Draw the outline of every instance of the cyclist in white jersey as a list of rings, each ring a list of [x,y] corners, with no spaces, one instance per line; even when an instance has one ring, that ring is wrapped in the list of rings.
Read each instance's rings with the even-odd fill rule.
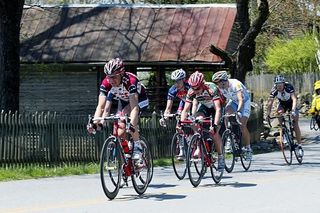
[[[217,85],[221,92],[228,100],[225,109],[225,114],[231,114],[237,112],[239,119],[241,123],[240,128],[242,133],[242,137],[245,147],[243,147],[243,150],[247,155],[246,159],[249,160],[252,158],[252,150],[250,146],[250,134],[247,127],[247,122],[250,116],[251,108],[251,101],[250,96],[246,88],[239,80],[235,79],[229,79],[228,75],[226,71],[217,71],[212,77],[212,81]]]

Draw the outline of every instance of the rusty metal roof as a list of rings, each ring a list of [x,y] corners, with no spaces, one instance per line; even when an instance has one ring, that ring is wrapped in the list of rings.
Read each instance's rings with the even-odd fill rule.
[[[142,6],[106,5],[102,6],[54,7],[24,7],[21,32],[21,49],[20,53],[21,61],[26,63],[33,62],[104,62],[114,57],[120,57],[127,61],[137,62],[184,61],[190,62],[194,61],[217,62],[222,60],[209,52],[209,46],[212,42],[222,49],[226,49],[230,33],[232,29],[236,14],[236,9],[234,5],[225,4],[221,5],[215,4],[208,5],[180,5]]]

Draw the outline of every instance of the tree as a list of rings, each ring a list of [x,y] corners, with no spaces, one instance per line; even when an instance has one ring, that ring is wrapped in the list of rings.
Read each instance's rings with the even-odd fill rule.
[[[19,109],[19,70],[20,66],[19,59],[20,44],[19,40],[20,32],[20,27],[22,12],[23,10],[24,0],[1,0],[0,3],[0,69],[0,110],[4,110],[6,111],[10,110],[14,111]]]
[[[282,39],[277,39],[274,43],[274,45],[268,48],[267,52],[266,63],[268,67],[268,70],[277,73],[279,72],[284,73],[295,73],[313,71],[317,69],[315,56],[316,52],[316,47],[314,39],[311,35],[307,35],[300,38],[295,38],[290,40]]]
[[[252,60],[255,55],[255,40],[258,35],[261,31],[263,25],[268,18],[269,14],[269,6],[267,0],[261,0],[259,7],[259,15],[250,27],[249,8],[249,0],[237,0],[237,14],[236,21],[239,27],[239,31],[241,41],[240,42],[235,53],[230,54],[224,51],[212,44],[210,50],[214,54],[220,56],[225,62],[230,71],[232,77],[238,79],[244,83],[245,79],[246,73],[253,70]]]

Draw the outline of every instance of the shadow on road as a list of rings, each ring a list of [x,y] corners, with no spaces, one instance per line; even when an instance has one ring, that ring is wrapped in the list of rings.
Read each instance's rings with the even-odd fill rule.
[[[173,200],[179,199],[183,199],[187,196],[185,195],[176,195],[164,193],[156,194],[146,193],[142,195],[140,195],[140,196],[136,194],[124,195],[121,197],[115,199],[118,200],[123,200],[127,201],[131,200],[146,199],[152,199],[156,201]]]
[[[151,184],[153,183],[149,184],[148,188],[158,188],[156,189],[164,188],[168,188],[175,187],[178,185],[170,184],[163,184],[165,183],[161,184]]]
[[[225,183],[213,184],[215,183],[211,184],[205,184],[198,186],[201,187],[221,187],[230,186],[236,188],[252,187],[258,186],[256,185],[258,184],[248,183],[243,183],[235,182],[233,183]]]

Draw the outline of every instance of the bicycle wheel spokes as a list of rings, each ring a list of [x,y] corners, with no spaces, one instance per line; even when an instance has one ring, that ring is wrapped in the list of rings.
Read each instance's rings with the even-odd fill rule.
[[[288,130],[284,129],[283,131],[282,129],[282,136],[280,133],[280,138],[279,145],[282,152],[283,156],[285,160],[288,165],[291,165],[292,161],[292,151],[291,145],[293,142],[289,134]]]
[[[178,133],[175,133],[175,135],[173,137],[171,145],[171,156],[173,169],[175,174],[179,180],[181,180],[185,177],[186,173],[186,160],[187,144],[184,137]]]
[[[200,183],[205,171],[204,160],[202,143],[202,139],[200,135],[196,134],[192,137],[192,138],[190,143],[188,147],[187,158],[187,165],[188,173],[191,184],[195,187],[197,187]]]
[[[142,152],[142,159],[133,161],[134,170],[134,174],[132,174],[132,178],[133,186],[136,192],[141,195],[145,192],[149,183],[150,179],[151,165],[152,167],[151,161],[152,163],[151,155],[150,151],[145,141],[140,140],[141,146],[143,151]]]
[[[212,144],[213,148],[212,146],[211,158],[212,164],[210,167],[211,175],[215,183],[218,184],[221,180],[223,175],[224,169],[225,168],[218,170],[218,153],[214,144]]]
[[[109,199],[114,199],[118,193],[120,185],[121,171],[121,167],[120,152],[119,146],[114,137],[109,137],[105,142],[103,146],[100,158],[100,177],[102,185],[104,192]]]
[[[224,151],[225,159],[225,169],[228,173],[232,172],[234,167],[236,154],[235,152],[236,152],[234,144],[234,141],[230,130],[225,130],[222,136],[222,142]]]

